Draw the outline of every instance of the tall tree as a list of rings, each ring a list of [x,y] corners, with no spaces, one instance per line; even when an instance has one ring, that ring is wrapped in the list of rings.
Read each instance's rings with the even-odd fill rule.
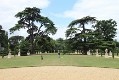
[[[19,20],[17,24],[9,30],[11,31],[9,32],[13,33],[13,32],[22,28],[27,28],[27,32],[29,33],[28,39],[30,40],[31,46],[31,53],[35,52],[34,51],[34,42],[33,44],[35,37],[35,36],[42,35],[47,35],[51,33],[51,34],[55,34],[57,30],[55,26],[54,25],[54,24],[49,18],[41,16],[41,10],[40,9],[35,7],[31,8],[27,7],[29,8],[24,8],[26,9],[22,11],[17,13],[15,16],[17,18],[19,18]],[[40,28],[44,27],[46,29],[43,30]],[[35,23],[39,23],[39,27],[38,24]]]
[[[115,47],[116,45],[116,43],[114,43],[113,38],[114,38],[116,34],[116,29],[117,31],[116,27],[117,25],[116,21],[112,20],[114,19],[110,19],[108,20],[104,20],[96,21],[98,22],[94,25],[96,26],[93,26],[95,30],[94,33],[95,31],[95,37],[98,44],[97,44],[99,48],[106,48],[110,49]]]
[[[0,54],[2,57],[3,58],[6,54],[7,56],[8,50],[8,34],[4,29],[3,31],[1,24],[0,27]]]
[[[87,17],[83,17],[83,18],[72,21],[68,26],[69,29],[66,31],[66,37],[68,37],[72,38],[77,41],[79,44],[77,44],[78,46],[81,42],[82,44],[82,50],[84,55],[88,54],[87,53],[88,48],[86,44],[87,42],[87,37],[89,37],[89,34],[87,33],[91,32],[91,29],[88,29],[84,26],[89,23],[94,23],[96,21],[95,17],[85,16]]]

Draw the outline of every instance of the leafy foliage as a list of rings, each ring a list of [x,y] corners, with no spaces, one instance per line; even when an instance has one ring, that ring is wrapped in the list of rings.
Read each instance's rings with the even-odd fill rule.
[[[20,45],[21,55],[26,56],[28,51],[30,50],[29,47],[30,47],[30,43],[26,40],[23,39],[20,43]]]
[[[9,49],[13,52],[11,53],[15,56],[17,53],[18,55],[18,51],[20,47],[19,48],[20,42],[21,40],[25,38],[22,36],[13,36],[9,38]]]
[[[43,36],[37,36],[35,42],[37,50],[36,48],[36,50],[43,52],[48,51],[46,52],[50,51],[51,53],[52,49],[52,46],[50,40],[51,42],[51,38],[46,35],[41,35]]]
[[[116,27],[117,25],[116,21],[115,21],[111,19],[107,20],[103,20],[97,21],[97,22],[95,26],[93,26],[95,29],[94,34],[95,32],[95,37],[97,42],[98,48],[100,48],[104,50],[106,48],[110,49],[108,50],[113,50],[116,46],[116,44],[113,39],[114,38],[116,34],[116,29],[117,31]]]
[[[97,37],[99,40],[101,38],[105,40],[106,41],[112,41],[115,36],[117,28],[116,30],[117,23],[115,23],[117,22],[111,19],[107,20],[104,20],[98,21],[94,27],[95,28],[95,32],[98,34],[94,37]]]
[[[1,54],[2,58],[6,55],[7,55],[8,51],[8,33],[4,30],[2,30],[2,26],[0,24],[0,44],[1,46],[0,47],[3,47],[1,48],[0,49],[0,56]]]

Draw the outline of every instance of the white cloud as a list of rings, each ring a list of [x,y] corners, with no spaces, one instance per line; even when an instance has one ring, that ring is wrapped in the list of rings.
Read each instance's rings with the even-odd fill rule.
[[[48,7],[49,3],[50,4],[49,0],[0,0],[0,25],[1,25],[4,27],[2,28],[8,31],[9,29],[10,28],[14,26],[17,22],[17,19],[14,17],[17,12],[18,14],[18,12],[23,10],[27,7],[37,7],[41,9]],[[23,34],[24,33],[22,29],[19,33],[19,34]],[[15,32],[17,33],[14,33],[15,36],[18,32]]]
[[[15,33],[9,34],[8,33],[9,38],[11,36],[17,36],[18,35],[26,37],[28,36],[27,29],[21,29],[18,31],[13,32]]]
[[[112,0],[78,0],[76,4],[75,4],[71,10],[67,11],[64,13],[65,17],[69,17],[77,19],[78,18],[80,18],[88,15],[93,16],[95,16],[100,19],[105,19],[114,18],[115,19],[116,17],[116,20],[119,13],[119,1],[117,0],[116,1]]]
[[[76,19],[79,19],[85,16],[91,16],[95,17],[99,20],[106,19],[111,19],[109,18],[116,20],[119,25],[119,17],[118,19],[119,11],[119,0],[78,0],[74,5],[71,10],[65,11],[64,14],[65,17]],[[117,31],[117,34],[119,34],[119,31]],[[119,35],[116,36],[119,37]],[[117,28],[119,29],[118,26]]]
[[[62,27],[58,25],[56,25],[57,27],[57,31],[55,35],[50,35],[50,37],[52,37],[54,39],[62,38],[65,39],[66,37],[65,38],[65,33],[67,28],[66,27]]]

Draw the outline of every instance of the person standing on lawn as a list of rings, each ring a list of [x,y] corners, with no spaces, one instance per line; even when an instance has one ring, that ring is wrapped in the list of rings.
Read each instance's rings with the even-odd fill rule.
[[[58,58],[60,58],[60,51],[58,49]]]

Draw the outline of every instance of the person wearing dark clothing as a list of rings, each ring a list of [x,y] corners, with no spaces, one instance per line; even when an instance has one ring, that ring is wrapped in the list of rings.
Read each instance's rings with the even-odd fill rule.
[[[60,58],[60,51],[58,49],[58,58]]]
[[[43,60],[43,56],[41,54],[41,60]]]

